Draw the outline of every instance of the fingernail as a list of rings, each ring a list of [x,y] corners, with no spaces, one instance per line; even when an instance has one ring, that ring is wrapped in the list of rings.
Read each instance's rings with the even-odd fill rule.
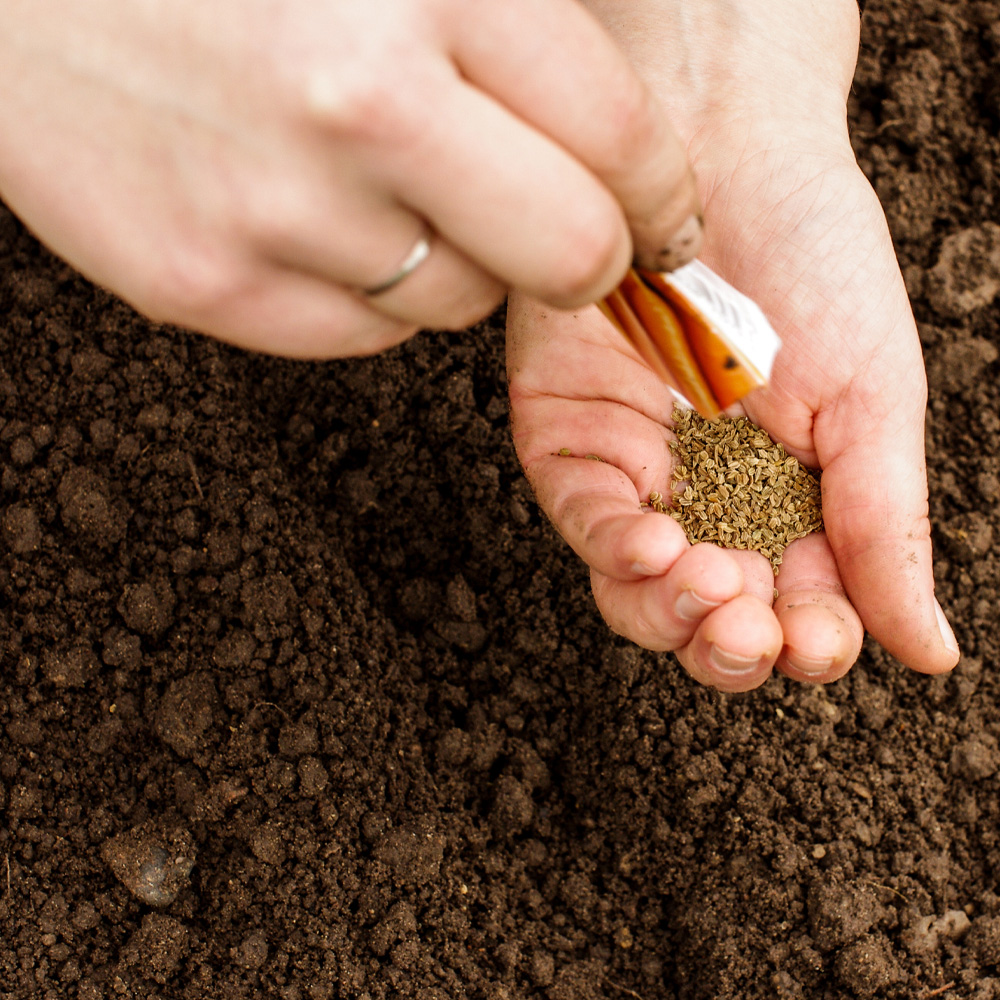
[[[939,629],[943,643],[948,651],[956,656],[960,654],[959,647],[953,631],[938,601],[935,599],[935,608]]]
[[[744,674],[752,671],[758,667],[761,661],[759,657],[746,657],[724,650],[713,644],[710,648],[709,658],[713,664],[720,672],[732,674]]]
[[[651,269],[662,271],[672,271],[694,260],[701,248],[703,235],[703,219],[699,212],[688,217],[673,235],[667,245],[658,252]]]
[[[636,561],[631,564],[631,571],[635,574],[641,576],[658,576],[662,574],[663,570],[657,570],[642,561]]]
[[[683,590],[675,602],[674,609],[675,615],[685,621],[700,621],[712,610],[720,606],[721,602],[714,602],[705,600],[691,590]]]
[[[813,657],[790,650],[786,650],[785,657],[788,664],[795,669],[805,674],[823,674],[833,666],[833,659]]]

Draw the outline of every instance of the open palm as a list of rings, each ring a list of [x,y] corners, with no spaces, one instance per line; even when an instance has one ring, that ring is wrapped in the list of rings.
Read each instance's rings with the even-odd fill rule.
[[[692,139],[688,150],[702,186],[707,220],[703,260],[761,305],[784,340],[769,387],[744,400],[747,414],[807,465],[821,468],[826,532],[791,543],[776,578],[762,555],[689,544],[674,519],[641,511],[639,504],[652,491],[664,491],[670,480],[669,425],[673,397],[595,308],[564,314],[521,298],[510,302],[508,356],[514,442],[539,501],[560,532],[591,567],[595,601],[613,629],[651,649],[672,649],[693,677],[725,690],[745,690],[762,682],[774,667],[800,679],[833,680],[850,668],[859,653],[864,626],[892,653],[917,671],[936,672],[953,667],[958,649],[934,599],[923,440],[925,385],[919,341],[882,212],[845,139],[771,133],[734,121]]]

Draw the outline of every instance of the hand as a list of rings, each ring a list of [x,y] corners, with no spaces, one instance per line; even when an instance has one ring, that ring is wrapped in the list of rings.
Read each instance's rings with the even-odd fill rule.
[[[844,106],[857,40],[857,8],[812,8],[793,0],[761,14],[760,39],[752,23],[731,27],[706,15],[714,4],[686,5],[707,17],[689,43],[672,21],[673,0],[658,0],[659,20],[643,19],[641,31],[621,21],[622,39],[654,86],[671,95],[667,109],[679,124],[701,184],[707,214],[703,260],[760,304],[785,340],[769,386],[745,400],[746,413],[809,466],[822,468],[825,532],[791,543],[777,578],[761,555],[688,544],[673,518],[639,511],[639,501],[670,484],[669,394],[594,307],[571,315],[519,297],[510,304],[508,348],[514,441],[540,503],[567,541],[591,566],[595,601],[613,629],[651,649],[672,649],[693,677],[724,690],[745,690],[760,684],[774,667],[799,680],[830,681],[845,674],[859,654],[864,626],[894,655],[916,670],[932,673],[950,669],[958,659],[958,647],[934,597],[923,436],[926,385],[916,330],[881,208],[853,159],[844,124]],[[678,96],[677,81],[710,81],[709,92]],[[605,462],[558,456],[560,448],[599,455]],[[812,52],[811,38],[822,38],[832,51]],[[741,33],[733,48],[725,43],[730,30]]]
[[[102,0],[78,8],[46,0],[12,0],[5,5],[0,49],[0,195],[54,251],[155,319],[186,325],[248,347],[289,355],[328,356],[373,352],[407,337],[421,325],[460,328],[490,312],[510,285],[560,306],[593,301],[617,284],[633,256],[674,264],[695,254],[700,237],[696,189],[683,150],[660,107],[610,38],[575,0],[474,4],[453,0],[290,0],[284,3]],[[409,278],[379,295],[361,294],[391,278],[423,232],[431,230],[430,255]]]

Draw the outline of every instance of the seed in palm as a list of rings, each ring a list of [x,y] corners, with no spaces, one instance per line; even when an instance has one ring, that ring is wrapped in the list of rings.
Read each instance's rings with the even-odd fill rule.
[[[823,528],[819,479],[747,418],[705,420],[694,411],[676,406],[673,413],[675,440],[669,445],[674,458],[670,498],[665,500],[659,493],[651,494],[647,505],[658,512],[669,514],[680,523],[691,542],[711,542],[730,548],[760,551],[769,560],[777,574],[786,546],[792,541]]]

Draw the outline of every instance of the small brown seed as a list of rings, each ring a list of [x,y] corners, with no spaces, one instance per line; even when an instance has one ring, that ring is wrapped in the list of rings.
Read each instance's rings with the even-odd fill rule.
[[[676,439],[670,445],[674,460],[669,504],[660,493],[651,493],[648,506],[659,512],[671,514],[683,527],[690,540],[716,542],[727,547],[759,550],[771,561],[776,574],[785,548],[790,541],[822,528],[821,493],[818,478],[746,418],[705,420],[693,411],[676,407],[672,418]]]

